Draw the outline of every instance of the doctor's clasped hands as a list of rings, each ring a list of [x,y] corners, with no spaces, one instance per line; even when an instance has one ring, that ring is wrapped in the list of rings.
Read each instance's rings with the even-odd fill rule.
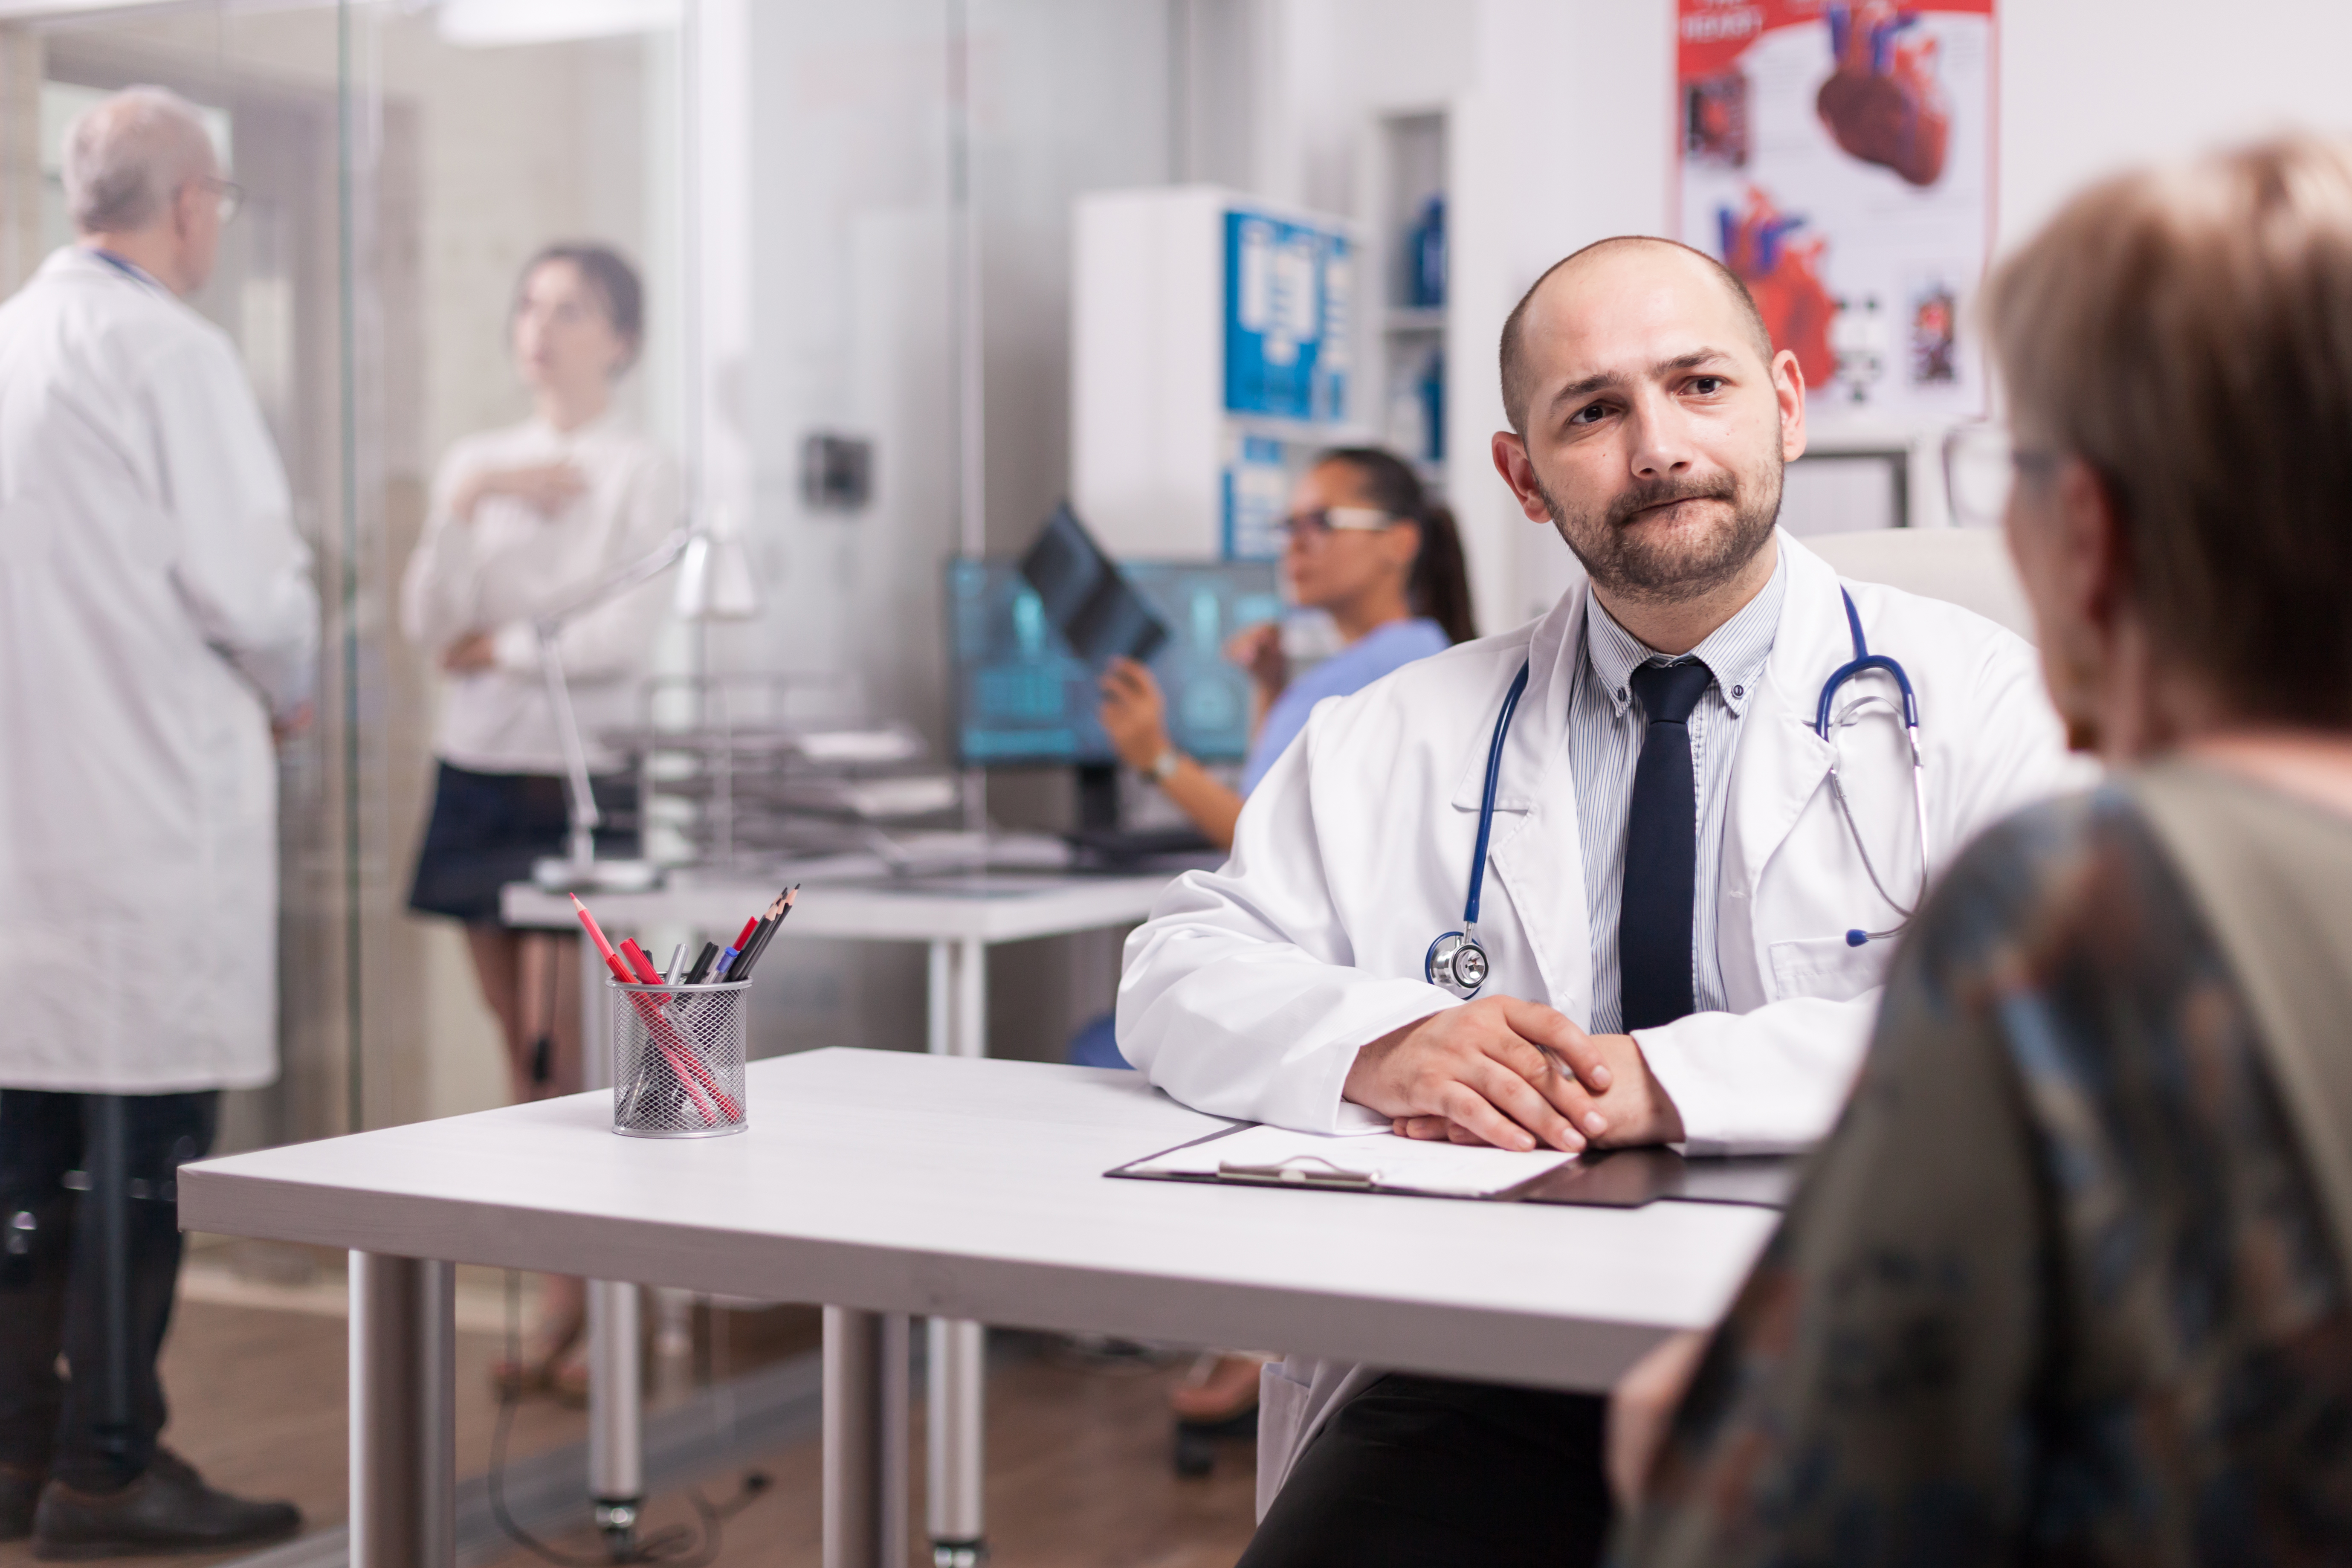
[[[1498,994],[1444,1009],[1375,1040],[1359,1052],[1346,1078],[1342,1098],[1391,1119],[1396,1132],[1415,1138],[1483,1143],[1525,1152],[1543,1145],[1565,1151],[1673,1142],[1682,1137],[1681,1117],[1629,1034],[1591,1035],[1553,1006]]]

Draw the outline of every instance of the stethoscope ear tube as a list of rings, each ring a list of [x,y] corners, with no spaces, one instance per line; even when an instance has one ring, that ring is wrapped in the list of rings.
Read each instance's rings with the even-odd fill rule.
[[[1845,683],[1869,669],[1882,670],[1895,680],[1901,695],[1899,716],[1908,742],[1912,773],[1912,793],[1921,869],[1919,891],[1908,909],[1897,902],[1879,876],[1843,786],[1836,753],[1833,750],[1829,780],[1840,813],[1873,886],[1903,918],[1888,931],[1848,930],[1843,935],[1848,947],[1857,947],[1899,935],[1924,902],[1931,873],[1924,784],[1924,769],[1916,693],[1902,665],[1890,657],[1870,653],[1851,594],[1841,589],[1854,654],[1853,659],[1833,671],[1820,691],[1815,731],[1825,741],[1829,740],[1833,699]],[[1850,722],[1853,711],[1864,705],[1882,704],[1885,700],[1869,696],[1850,706],[1839,723]]]

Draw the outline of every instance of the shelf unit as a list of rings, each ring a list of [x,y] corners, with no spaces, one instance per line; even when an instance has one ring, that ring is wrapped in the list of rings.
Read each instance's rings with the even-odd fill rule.
[[[1409,458],[1434,493],[1446,490],[1445,411],[1449,399],[1446,373],[1450,312],[1441,264],[1434,300],[1416,285],[1418,243],[1433,198],[1450,225],[1452,214],[1448,195],[1448,117],[1442,109],[1417,109],[1377,115],[1372,123],[1362,207],[1378,254],[1372,260],[1381,306],[1370,383],[1378,402],[1367,410],[1384,445]]]

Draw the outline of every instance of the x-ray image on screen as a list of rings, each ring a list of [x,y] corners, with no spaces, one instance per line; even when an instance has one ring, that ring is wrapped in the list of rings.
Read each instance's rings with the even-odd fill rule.
[[[1109,763],[1116,757],[1097,720],[1100,668],[1079,658],[1051,624],[1043,603],[1012,560],[951,562],[948,580],[948,614],[958,761],[964,765],[1024,765]],[[1223,656],[1224,641],[1244,626],[1278,620],[1283,613],[1274,563],[1121,563],[1118,569],[1169,629],[1168,637],[1148,662],[1166,698],[1171,739],[1178,748],[1203,761],[1239,761],[1247,751],[1251,713],[1249,678]]]

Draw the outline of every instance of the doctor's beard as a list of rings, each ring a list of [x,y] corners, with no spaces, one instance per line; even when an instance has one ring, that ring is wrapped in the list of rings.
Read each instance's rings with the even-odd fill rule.
[[[1782,499],[1783,461],[1775,451],[1744,473],[1721,472],[1703,477],[1656,480],[1640,484],[1616,497],[1601,512],[1569,513],[1538,477],[1538,487],[1556,528],[1600,590],[1623,598],[1662,604],[1684,603],[1705,595],[1734,580],[1770,539]],[[1634,514],[1675,501],[1716,500],[1731,505],[1730,519],[1698,540],[1646,538],[1630,524]]]

